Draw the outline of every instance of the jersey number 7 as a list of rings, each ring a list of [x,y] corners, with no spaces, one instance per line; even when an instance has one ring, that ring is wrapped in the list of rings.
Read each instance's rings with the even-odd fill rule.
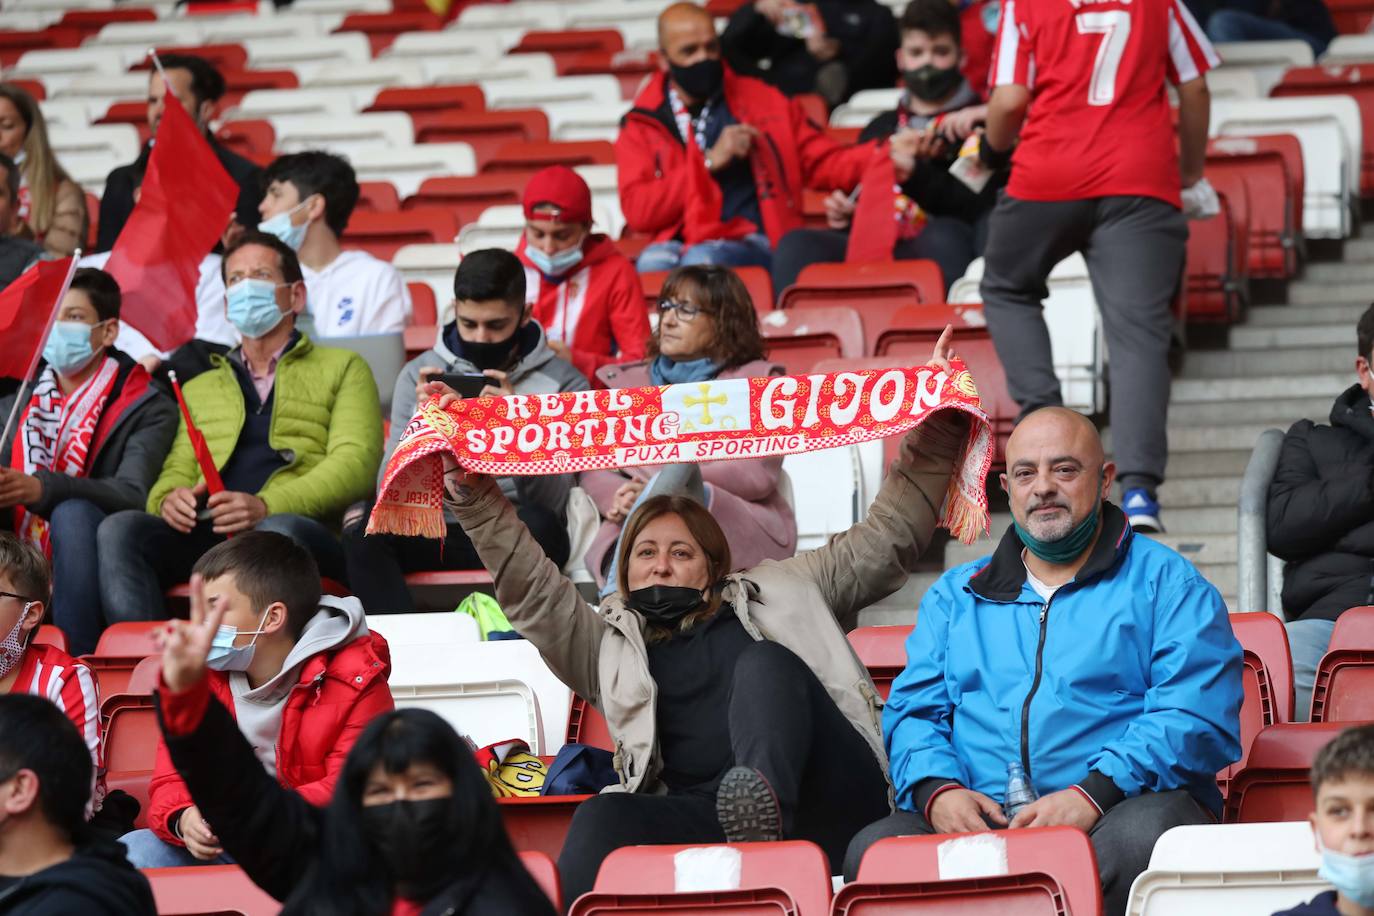
[[[1096,56],[1090,85],[1088,103],[1092,106],[1108,106],[1114,101],[1118,71],[1130,35],[1131,21],[1129,12],[1122,10],[1080,12],[1074,17],[1079,35],[1100,34],[1102,38]]]

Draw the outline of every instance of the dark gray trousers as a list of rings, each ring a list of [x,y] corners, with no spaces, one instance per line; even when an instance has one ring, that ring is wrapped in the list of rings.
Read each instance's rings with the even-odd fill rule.
[[[1122,488],[1144,487],[1152,493],[1163,480],[1168,453],[1166,427],[1170,382],[1168,355],[1172,325],[1170,303],[1182,276],[1188,231],[1181,211],[1158,199],[1135,196],[1108,197],[1074,201],[1022,201],[1003,193],[991,217],[981,290],[986,318],[1014,400],[1020,405],[1022,417],[1038,407],[1062,404],[1060,383],[1054,371],[1049,334],[1043,316],[1043,300],[1049,295],[1046,281],[1055,264],[1077,251],[1084,255],[1101,315],[1108,349],[1113,451]]]
[[[1215,823],[1215,819],[1183,789],[1160,793],[1146,793],[1121,801],[1101,817],[1088,833],[1093,846],[1103,890],[1104,916],[1125,916],[1132,882],[1147,866],[1156,841],[1166,830],[1177,826]],[[845,881],[853,881],[865,850],[879,839],[897,836],[929,835],[936,832],[921,814],[904,810],[898,811],[862,830],[851,842],[843,864]]]

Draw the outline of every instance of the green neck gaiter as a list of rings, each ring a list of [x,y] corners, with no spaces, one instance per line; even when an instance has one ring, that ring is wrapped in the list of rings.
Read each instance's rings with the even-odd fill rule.
[[[1013,519],[1013,523],[1016,533],[1023,544],[1031,553],[1048,563],[1065,564],[1077,558],[1091,543],[1097,531],[1102,516],[1100,502],[1098,507],[1064,537],[1054,541],[1043,541],[1038,539]]]

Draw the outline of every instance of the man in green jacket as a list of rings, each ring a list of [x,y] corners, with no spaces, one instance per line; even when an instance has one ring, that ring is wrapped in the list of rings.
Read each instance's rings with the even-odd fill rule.
[[[186,580],[197,558],[222,539],[248,529],[273,530],[293,538],[314,554],[323,576],[343,580],[345,563],[336,533],[344,508],[371,495],[382,454],[382,423],[376,385],[367,363],[354,352],[317,346],[294,326],[306,303],[306,290],[296,252],[272,235],[249,231],[225,253],[223,264],[228,318],[242,336],[243,344],[184,386],[186,402],[224,483],[224,490],[210,495],[184,423],[149,495],[146,512],[120,512],[102,523],[97,537],[102,602],[107,622],[166,617],[163,596],[167,587]]]

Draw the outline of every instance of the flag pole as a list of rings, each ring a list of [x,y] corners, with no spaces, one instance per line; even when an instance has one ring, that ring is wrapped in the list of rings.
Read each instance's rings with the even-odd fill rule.
[[[19,407],[24,399],[25,390],[29,385],[42,355],[43,347],[41,344],[32,356],[27,370],[19,388],[0,436],[0,443],[8,441],[10,432],[17,415]],[[46,342],[61,307],[62,302],[71,285],[78,262],[82,256],[82,249],[77,248],[73,254],[61,288],[54,302],[40,340]]]
[[[187,428],[188,437],[203,475],[206,481],[208,493],[212,495],[224,490],[224,485],[202,434],[194,422],[175,371],[169,369],[168,376],[184,422]]]
[[[146,56],[150,58],[158,74],[162,77],[165,91],[171,91],[167,81],[165,71],[158,55],[154,47],[149,47],[146,52]]]

